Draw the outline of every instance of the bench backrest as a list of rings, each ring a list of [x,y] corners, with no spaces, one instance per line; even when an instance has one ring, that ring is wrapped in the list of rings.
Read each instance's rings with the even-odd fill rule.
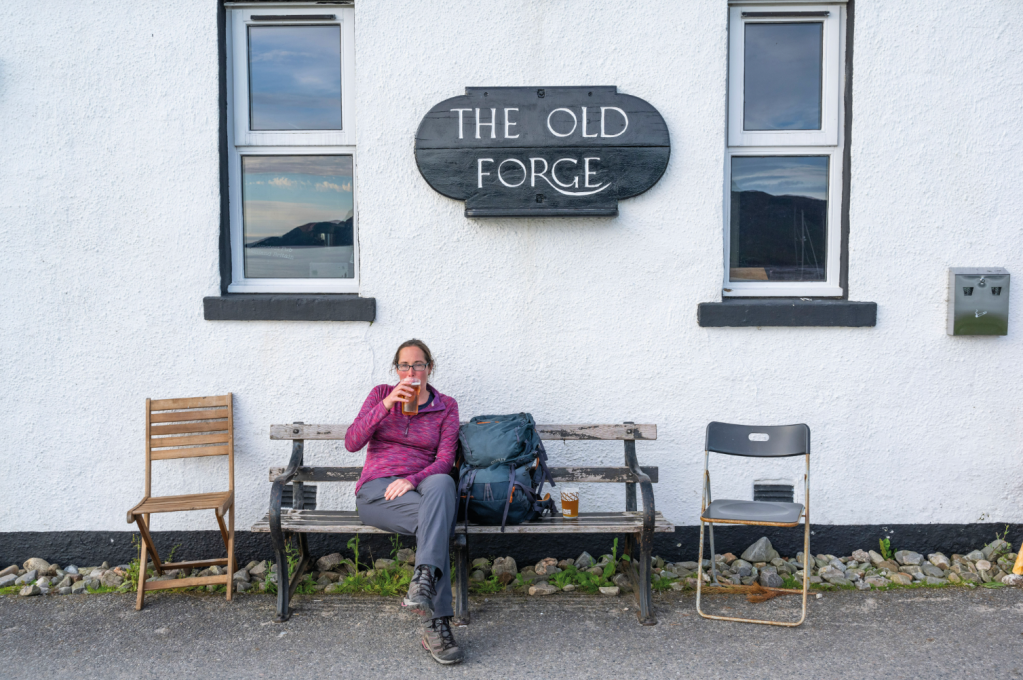
[[[657,440],[657,425],[624,423],[620,424],[566,424],[536,425],[537,430],[544,441],[624,441],[628,458],[630,449],[634,457],[635,440]],[[555,482],[598,483],[603,482],[632,484],[639,480],[629,467],[549,467]],[[343,440],[349,424],[314,424],[294,423],[271,426],[270,439],[275,440]],[[301,467],[293,479],[297,482],[357,482],[362,472],[362,467]],[[657,482],[658,468],[654,467],[641,468],[653,484]],[[269,481],[284,473],[285,468],[270,468]]]

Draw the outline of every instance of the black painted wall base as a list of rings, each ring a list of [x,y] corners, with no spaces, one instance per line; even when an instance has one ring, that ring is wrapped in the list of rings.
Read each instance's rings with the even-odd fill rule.
[[[1023,541],[1023,524],[987,523],[983,524],[812,525],[811,552],[847,556],[855,549],[878,550],[878,540],[889,536],[894,549],[909,549],[925,554],[939,550],[949,555],[980,548],[1008,529],[1006,539],[1017,549]],[[107,560],[111,564],[129,562],[139,552],[132,544],[133,532],[20,532],[0,533],[0,568],[35,557],[65,565],[93,566]],[[469,537],[470,557],[511,555],[522,564],[534,563],[547,556],[561,558],[574,557],[585,550],[596,556],[610,552],[614,536],[597,534],[561,534],[524,537],[517,535]],[[780,554],[791,558],[802,549],[803,528],[721,527],[715,531],[717,552],[739,554],[760,537],[766,535]],[[223,543],[218,531],[153,532],[154,539],[164,558],[176,544],[175,560],[190,560],[224,555]],[[699,526],[676,527],[675,534],[656,534],[654,553],[669,561],[696,560]],[[273,557],[268,534],[239,531],[236,535],[236,557],[241,566],[251,560],[268,559]],[[351,556],[345,545],[351,535],[307,534],[310,552],[317,557],[334,552]],[[361,551],[366,558],[391,557],[390,535],[362,534]],[[402,536],[402,546],[414,547],[415,538]]]

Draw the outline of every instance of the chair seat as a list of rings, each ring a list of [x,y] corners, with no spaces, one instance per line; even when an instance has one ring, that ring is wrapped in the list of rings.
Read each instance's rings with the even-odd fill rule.
[[[702,521],[714,523],[734,523],[738,524],[753,523],[762,523],[780,526],[797,526],[804,507],[802,504],[781,502],[752,501],[719,499],[712,502],[702,516]]]
[[[203,510],[216,510],[219,516],[223,516],[233,502],[233,491],[221,492],[145,498],[137,505],[128,512],[128,522],[132,523],[134,517],[138,515],[168,512]]]

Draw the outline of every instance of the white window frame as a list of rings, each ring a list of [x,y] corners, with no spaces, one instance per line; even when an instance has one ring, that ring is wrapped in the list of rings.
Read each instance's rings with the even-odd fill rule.
[[[296,5],[292,3],[239,3],[225,3],[229,13],[226,35],[227,55],[228,179],[232,276],[228,291],[232,293],[359,293],[360,265],[358,230],[358,208],[355,89],[354,8],[334,5]],[[246,278],[244,272],[244,247],[241,178],[241,157],[258,155],[351,155],[353,164],[353,239],[354,277],[349,279],[309,278]],[[342,130],[311,130],[255,131],[249,130],[249,114],[247,34],[249,26],[292,26],[296,25],[339,25],[341,29],[342,79]],[[252,15],[335,15],[334,20],[253,21]]]
[[[840,285],[841,269],[841,235],[844,133],[844,108],[842,99],[845,87],[845,32],[846,16],[844,3],[827,4],[743,2],[730,4],[728,143],[725,156],[724,207],[724,278],[722,292],[724,297],[840,297],[845,293]],[[826,281],[730,281],[731,212],[731,169],[733,156],[829,156],[828,184]],[[791,23],[823,21],[821,130],[791,130],[746,132],[742,130],[745,24],[756,22]],[[742,17],[743,12],[829,12],[828,17]]]

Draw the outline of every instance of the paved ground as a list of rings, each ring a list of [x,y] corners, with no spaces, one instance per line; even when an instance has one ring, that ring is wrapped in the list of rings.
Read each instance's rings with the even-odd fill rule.
[[[500,596],[473,600],[473,625],[455,631],[469,658],[461,666],[439,667],[418,646],[415,621],[390,599],[333,596],[296,598],[296,615],[287,624],[272,624],[273,600],[265,595],[239,596],[232,604],[214,595],[155,594],[148,596],[146,610],[134,612],[134,596],[112,595],[19,598],[0,596],[0,678],[329,678],[485,677],[490,678],[769,678],[886,678],[1023,678],[1023,590],[947,590],[828,593],[811,601],[807,623],[792,629],[702,620],[696,613],[693,595],[658,596],[658,626],[638,626],[632,598],[603,599],[562,594],[549,598]],[[716,596],[708,604],[732,614],[793,614],[799,598],[787,597],[752,606],[737,596]]]

